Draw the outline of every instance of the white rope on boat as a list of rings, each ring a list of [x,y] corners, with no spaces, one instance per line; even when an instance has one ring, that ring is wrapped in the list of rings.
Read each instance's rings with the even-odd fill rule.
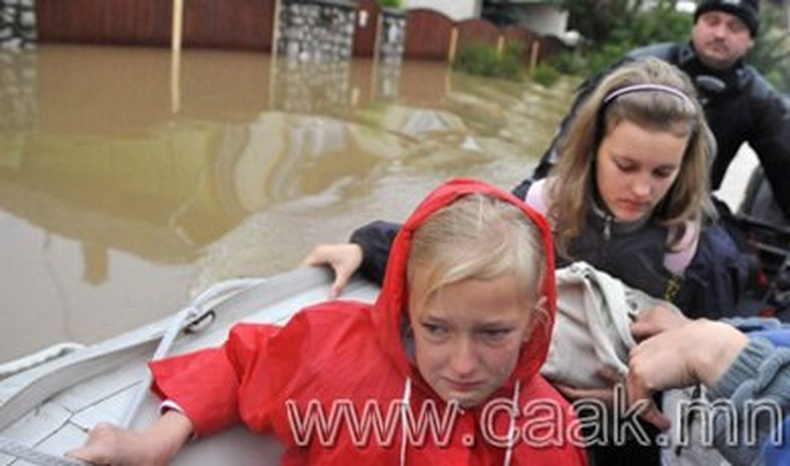
[[[0,452],[29,462],[34,464],[48,466],[88,466],[89,464],[83,461],[76,459],[52,455],[33,448],[27,445],[17,441],[0,436]]]
[[[155,360],[166,356],[181,331],[190,325],[206,316],[210,310],[209,306],[216,303],[221,299],[227,299],[228,294],[245,290],[261,283],[266,279],[232,279],[215,284],[202,293],[188,306],[180,311],[171,321],[163,335],[151,360]],[[0,436],[0,453],[24,460],[33,464],[49,466],[89,466],[89,463],[76,459],[58,456],[43,452],[18,441]],[[122,426],[129,427],[149,390],[151,379],[150,373],[145,383],[138,391],[124,414]],[[208,307],[204,312],[203,307]]]
[[[0,380],[10,377],[16,374],[40,365],[52,360],[59,358],[85,347],[82,344],[73,342],[61,342],[48,347],[26,356],[1,364],[0,365]]]
[[[266,279],[231,279],[213,285],[196,297],[191,304],[180,311],[170,322],[151,360],[157,360],[166,356],[181,331],[196,319],[202,317],[206,311],[202,309],[216,303],[221,298],[228,294],[243,291],[261,283]],[[149,372],[142,386],[138,390],[122,416],[121,427],[130,428],[140,407],[148,394],[152,378]]]

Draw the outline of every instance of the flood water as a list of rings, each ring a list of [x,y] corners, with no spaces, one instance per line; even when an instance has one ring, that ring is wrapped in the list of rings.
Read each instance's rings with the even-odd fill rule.
[[[0,54],[0,309],[0,363],[61,341],[91,343],[173,313],[209,284],[230,277],[271,275],[295,267],[316,243],[345,241],[353,228],[376,218],[401,220],[432,187],[453,176],[474,176],[510,189],[527,174],[548,142],[569,102],[573,83],[563,81],[553,88],[478,79],[448,71],[443,63],[407,62],[398,69],[386,69],[367,60],[317,69],[275,64],[267,54],[244,52],[185,50],[178,61],[165,49],[64,46],[45,45],[33,51]]]

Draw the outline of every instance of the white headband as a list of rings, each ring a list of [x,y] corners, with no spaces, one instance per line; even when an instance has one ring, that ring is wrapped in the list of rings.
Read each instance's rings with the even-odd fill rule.
[[[618,89],[608,94],[603,100],[603,105],[607,104],[619,97],[625,94],[636,92],[651,91],[655,91],[662,92],[673,95],[681,99],[685,102],[692,106],[694,105],[691,99],[683,92],[673,87],[659,84],[635,84]]]

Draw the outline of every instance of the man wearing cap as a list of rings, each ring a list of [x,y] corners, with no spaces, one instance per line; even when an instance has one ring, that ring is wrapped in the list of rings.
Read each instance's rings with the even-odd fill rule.
[[[633,59],[650,56],[665,60],[683,70],[695,84],[708,121],[716,139],[717,149],[711,168],[711,190],[719,189],[729,165],[743,143],[748,143],[756,153],[778,203],[786,218],[790,219],[790,176],[790,99],[784,97],[755,69],[744,62],[744,58],[754,45],[754,39],[759,27],[759,0],[704,0],[699,3],[694,15],[694,24],[689,42],[656,44],[634,50],[611,68]],[[593,465],[619,464],[660,465],[661,459],[658,444],[646,445],[629,442],[619,445],[604,445],[592,452]],[[555,147],[562,138],[568,121],[576,109],[605,74],[604,72],[587,80],[580,88],[570,113],[563,122],[549,149],[544,155],[532,176],[515,188],[514,193],[523,198],[534,180],[545,177],[556,161]],[[718,203],[722,207],[725,219],[729,216],[724,204]],[[655,440],[657,432],[644,426]]]
[[[706,0],[699,3],[694,15],[694,24],[689,42],[657,44],[634,50],[620,62],[638,57],[651,56],[663,59],[677,66],[690,76],[695,83],[709,123],[717,141],[717,152],[711,168],[711,190],[719,189],[729,165],[743,143],[748,143],[757,155],[779,206],[786,218],[790,219],[790,168],[790,99],[781,95],[751,66],[744,62],[744,58],[754,45],[754,38],[759,27],[759,0]],[[533,174],[532,179],[544,178],[556,159],[554,148],[563,133],[566,121]],[[601,76],[597,75],[584,83],[570,112],[574,110]],[[515,191],[526,190],[531,180],[526,180]]]

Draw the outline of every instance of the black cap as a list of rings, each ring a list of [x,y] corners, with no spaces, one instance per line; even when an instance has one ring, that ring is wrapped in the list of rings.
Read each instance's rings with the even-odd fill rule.
[[[736,16],[744,22],[753,37],[756,35],[759,27],[759,0],[704,0],[698,6],[695,12],[694,17],[695,22],[704,13],[711,11],[722,11]]]

